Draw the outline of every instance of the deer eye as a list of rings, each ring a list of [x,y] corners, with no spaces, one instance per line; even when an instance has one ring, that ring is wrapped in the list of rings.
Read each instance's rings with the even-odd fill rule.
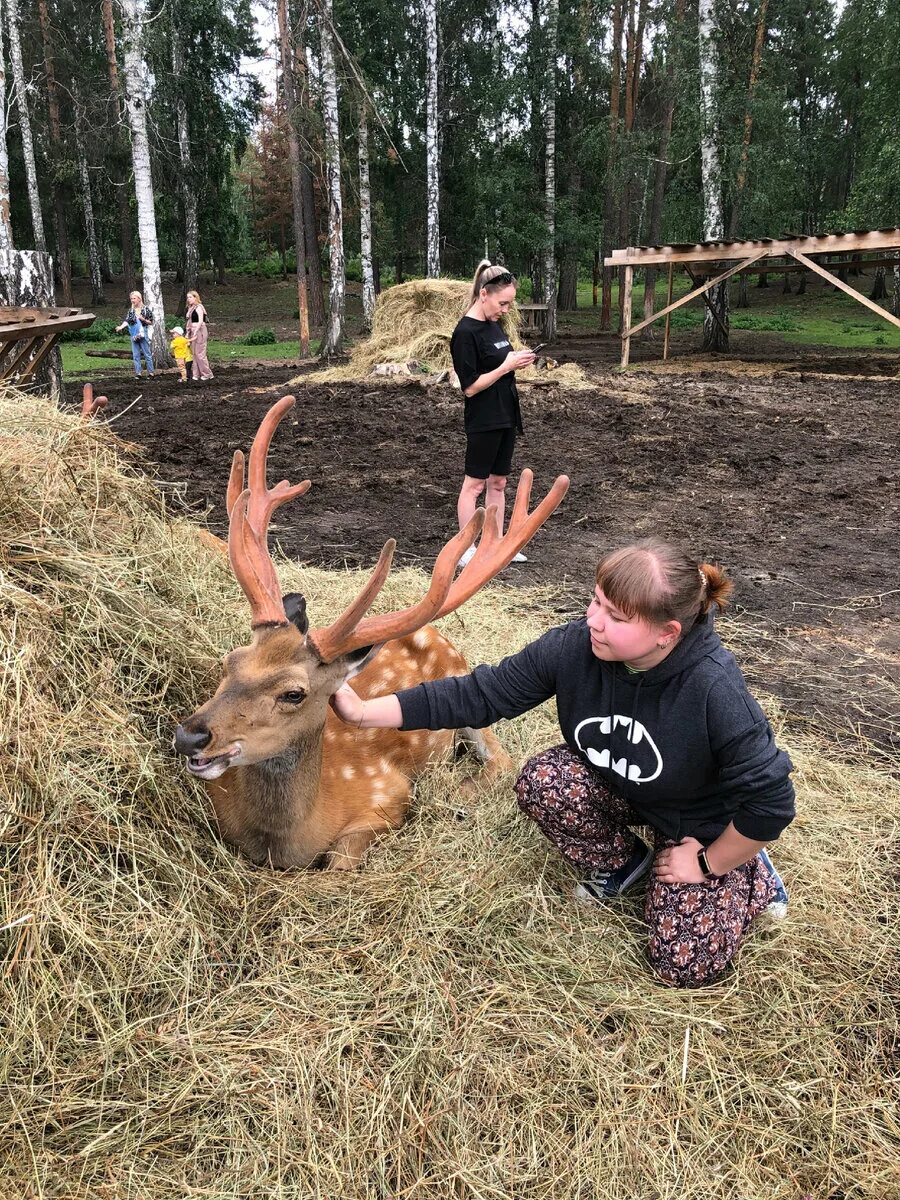
[[[281,694],[278,698],[279,701],[291,704],[297,705],[303,702],[306,697],[306,692],[302,690],[290,690]]]

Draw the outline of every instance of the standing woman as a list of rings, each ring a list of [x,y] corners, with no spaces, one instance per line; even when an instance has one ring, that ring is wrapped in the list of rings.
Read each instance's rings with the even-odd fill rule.
[[[516,435],[523,428],[514,372],[532,364],[536,356],[529,350],[514,351],[502,323],[515,300],[517,281],[505,267],[483,260],[476,269],[468,310],[455,328],[450,345],[453,364],[465,398],[464,426],[467,437],[464,479],[458,500],[457,511],[460,529],[464,528],[474,512],[480,495],[486,490],[485,506],[497,505],[502,532],[507,478],[511,467]],[[464,566],[474,554],[476,548],[470,547],[460,559],[460,566]],[[519,552],[512,561],[528,561]]]
[[[116,328],[116,332],[121,332],[127,328],[131,338],[131,344],[135,374],[140,377],[142,369],[142,357],[149,377],[154,377],[154,365],[152,355],[152,339],[154,315],[152,309],[144,305],[142,294],[134,290],[130,295],[130,307],[124,319]]]
[[[193,353],[192,379],[205,381],[213,378],[207,354],[208,332],[208,318],[206,310],[197,291],[193,290],[187,293],[186,326],[187,338]]]

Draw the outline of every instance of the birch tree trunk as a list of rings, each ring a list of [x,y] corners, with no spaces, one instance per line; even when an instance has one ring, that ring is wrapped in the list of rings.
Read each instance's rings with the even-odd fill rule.
[[[309,310],[307,284],[306,247],[304,224],[304,203],[303,199],[301,150],[297,125],[298,116],[297,91],[294,73],[294,56],[287,9],[287,0],[277,0],[277,14],[281,63],[281,80],[288,120],[288,142],[291,176],[294,240],[295,246],[300,352],[302,358],[309,355]]]
[[[716,32],[714,0],[699,0],[698,15],[701,117],[701,173],[704,215],[704,241],[722,240],[724,232],[721,171],[718,141],[717,103],[718,99],[718,61],[714,39]],[[708,292],[711,305],[718,315],[718,322],[708,307],[704,311],[703,350],[728,350],[728,285],[726,280]]]
[[[439,158],[438,135],[438,55],[437,0],[424,0],[426,59],[426,188],[426,276],[431,279],[440,275],[439,231]]]
[[[116,51],[113,6],[113,0],[100,0],[106,47],[108,74],[110,85],[110,99],[114,112],[113,124],[116,130],[114,164],[116,187],[119,194],[120,232],[120,242],[125,288],[128,293],[135,289],[136,282],[134,270],[134,252],[130,208],[127,191],[127,173],[124,164],[127,157],[121,127],[123,117]]]
[[[144,10],[140,0],[119,0],[124,22],[123,38],[125,85],[125,101],[131,134],[132,154],[142,266],[144,301],[154,311],[154,330],[152,344],[154,363],[170,367],[172,360],[166,338],[166,327],[155,215],[155,208],[146,115],[146,99],[142,50],[142,21]]]
[[[613,249],[613,238],[617,228],[615,209],[616,180],[618,161],[618,136],[622,64],[621,43],[624,20],[624,0],[614,0],[611,22],[612,28],[610,74],[610,103],[608,153],[604,193],[603,219],[600,252],[602,296],[601,301],[600,330],[608,330],[611,325],[612,268],[607,266],[605,261]]]
[[[369,170],[368,131],[365,102],[361,100],[358,131],[360,211],[361,265],[363,310],[366,329],[371,331],[375,307],[375,288],[372,253],[372,230],[371,197]]]
[[[0,39],[0,280],[6,292],[6,303],[12,305],[17,303],[13,279],[13,260],[15,252],[10,210],[10,188],[8,151],[6,139],[7,118],[6,109],[6,84],[2,48],[2,39]]]
[[[60,168],[64,157],[57,85],[50,33],[50,24],[47,0],[39,0],[38,7],[44,52],[47,87],[47,101],[50,135],[55,163]],[[59,277],[65,305],[73,306],[71,262],[68,237],[66,197],[61,183],[58,179],[53,186],[57,249],[56,267]]]
[[[42,308],[52,307],[56,304],[51,256],[45,252],[35,251],[19,251],[13,253],[7,281],[0,280],[0,303]],[[46,391],[57,403],[64,399],[61,355],[58,344],[29,377],[25,387],[29,391],[41,392]]]
[[[547,32],[546,47],[547,63],[545,81],[544,126],[545,154],[545,181],[544,210],[546,233],[543,276],[544,288],[544,302],[547,306],[544,329],[545,340],[550,341],[556,337],[556,313],[557,291],[555,250],[556,180],[556,68],[558,17],[559,11],[558,0],[547,0]]]
[[[198,218],[197,198],[193,175],[187,108],[182,88],[184,69],[181,41],[176,31],[172,35],[171,56],[175,94],[175,110],[180,162],[180,184],[184,221],[183,299],[186,303],[187,291],[197,290],[199,277]]]
[[[90,185],[90,177],[83,135],[83,112],[76,97],[75,130],[75,139],[82,196],[81,195],[88,249],[88,256],[92,293],[92,305],[97,306],[105,303],[99,244],[97,239]]]
[[[18,0],[7,0],[10,56],[21,134],[22,146],[35,246],[38,251],[46,252],[46,242],[37,177],[32,130],[24,72],[19,25]]]
[[[329,303],[322,355],[331,356],[340,353],[344,336],[345,272],[342,219],[341,174],[337,86],[332,37],[333,11],[333,0],[322,0],[321,25],[321,55],[326,162],[329,199],[328,237],[330,270]]]

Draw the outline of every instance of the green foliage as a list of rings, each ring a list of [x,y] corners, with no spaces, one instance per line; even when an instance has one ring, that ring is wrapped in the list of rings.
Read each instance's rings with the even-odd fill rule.
[[[259,327],[251,330],[241,337],[234,340],[238,343],[249,346],[271,345],[276,344],[278,340],[274,332],[271,328]]]
[[[115,333],[117,322],[108,318],[98,318],[87,328],[62,333],[59,342],[100,343],[113,343],[121,336]]]

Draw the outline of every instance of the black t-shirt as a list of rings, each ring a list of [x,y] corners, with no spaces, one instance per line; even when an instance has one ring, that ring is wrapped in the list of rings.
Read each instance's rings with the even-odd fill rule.
[[[502,364],[512,348],[509,339],[500,322],[477,320],[464,315],[457,325],[452,336],[450,346],[454,368],[464,392],[481,376],[494,370]],[[471,397],[466,397],[464,425],[466,433],[486,432],[491,430],[513,428],[523,431],[519,401],[513,372],[509,372],[489,387]]]

